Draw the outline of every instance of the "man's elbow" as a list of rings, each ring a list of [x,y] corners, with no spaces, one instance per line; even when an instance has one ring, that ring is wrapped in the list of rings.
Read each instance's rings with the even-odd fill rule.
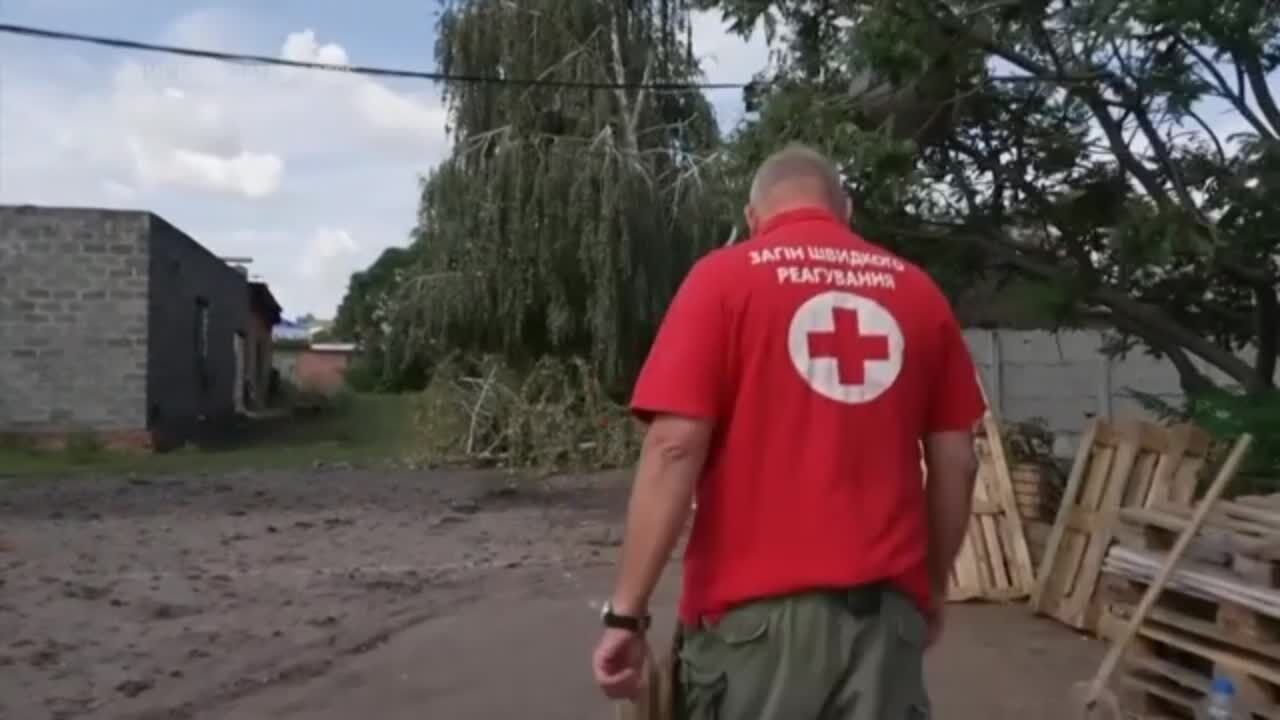
[[[968,480],[972,480],[976,475],[979,469],[979,460],[972,441],[963,448],[957,450],[955,463],[957,468],[957,473]]]
[[[951,478],[963,482],[972,482],[979,469],[979,462],[974,447],[973,434],[968,432],[945,432],[928,437],[925,442],[926,460],[930,475],[942,478]]]
[[[706,456],[710,443],[712,425],[708,421],[677,416],[658,416],[650,424],[645,436],[643,452],[665,466],[689,464],[695,464],[700,467]]]

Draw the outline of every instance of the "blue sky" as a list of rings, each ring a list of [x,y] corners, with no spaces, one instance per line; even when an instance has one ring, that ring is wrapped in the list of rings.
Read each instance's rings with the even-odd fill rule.
[[[426,82],[373,80],[342,74],[258,68],[4,35],[0,47],[0,202],[144,209],[159,213],[221,255],[255,258],[250,270],[270,283],[289,315],[331,315],[352,272],[368,264],[386,246],[405,243],[417,209],[417,180],[448,152],[438,87]],[[220,2],[133,0],[0,0],[0,17],[5,22],[169,44],[331,62],[424,69],[433,67],[433,34],[438,4],[429,0],[383,0],[368,4],[339,0],[244,0]],[[730,35],[716,14],[695,17],[694,42],[709,80],[744,81],[765,64],[768,51],[759,35],[746,42]],[[741,114],[740,93],[729,91],[712,95],[723,124],[736,122]]]

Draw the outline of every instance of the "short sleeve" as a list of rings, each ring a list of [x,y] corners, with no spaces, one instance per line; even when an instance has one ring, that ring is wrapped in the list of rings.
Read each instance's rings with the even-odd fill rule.
[[[722,294],[708,257],[697,262],[683,281],[666,312],[636,383],[630,409],[639,418],[646,421],[659,414],[669,414],[708,420],[718,419],[722,413],[727,325]]]
[[[975,366],[959,326],[949,306],[943,301],[944,317],[939,341],[938,364],[932,389],[929,395],[925,430],[926,434],[951,431],[971,430],[982,417],[986,409]]]

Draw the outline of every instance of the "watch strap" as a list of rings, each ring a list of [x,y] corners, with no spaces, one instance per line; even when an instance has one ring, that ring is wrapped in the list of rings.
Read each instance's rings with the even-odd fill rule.
[[[602,615],[603,622],[606,628],[625,630],[636,633],[642,633],[647,631],[652,623],[650,615],[637,616],[623,615],[615,613],[610,605],[605,605]]]

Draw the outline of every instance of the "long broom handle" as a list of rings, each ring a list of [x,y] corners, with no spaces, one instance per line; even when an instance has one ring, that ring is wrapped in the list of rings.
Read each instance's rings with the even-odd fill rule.
[[[1177,539],[1152,583],[1148,587],[1120,636],[1113,641],[1086,694],[1086,702],[1092,706],[1110,681],[1124,652],[1135,636],[1170,577],[1175,567],[1203,524],[1211,508],[1225,491],[1227,485],[1235,476],[1252,442],[1252,436],[1246,433],[1240,437],[1209,488],[1195,510],[1189,522]]]

